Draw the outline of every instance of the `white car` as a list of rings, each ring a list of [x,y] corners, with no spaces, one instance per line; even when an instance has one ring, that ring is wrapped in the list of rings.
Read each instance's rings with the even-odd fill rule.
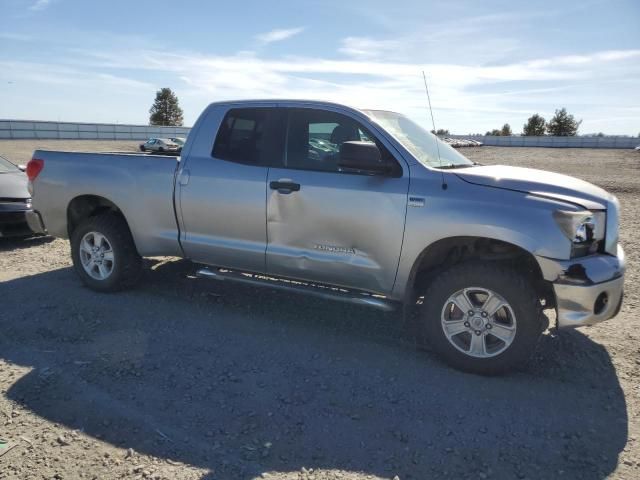
[[[180,145],[167,138],[151,138],[139,147],[142,152],[147,152],[145,151],[160,153],[179,153],[180,149]]]

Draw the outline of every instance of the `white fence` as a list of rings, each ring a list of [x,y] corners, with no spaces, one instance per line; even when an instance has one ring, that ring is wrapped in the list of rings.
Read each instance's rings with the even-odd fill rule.
[[[74,123],[66,122],[33,121],[17,120],[0,120],[0,139],[75,139],[98,140],[142,140],[152,137],[186,137],[191,129],[186,127],[164,127],[137,125],[111,124]]]
[[[140,125],[80,123],[40,121],[10,120],[0,120],[0,139],[75,139],[98,140],[142,140],[152,137],[186,137],[191,130],[187,127],[163,127]],[[630,149],[640,144],[640,137],[563,137],[541,136],[476,136],[450,135],[451,138],[470,139],[478,140],[489,146],[573,148],[615,148]]]
[[[572,137],[539,136],[476,136],[450,135],[449,138],[464,139],[471,139],[481,141],[484,145],[493,146],[530,147],[572,148],[610,148],[631,149],[640,144],[640,138],[636,137],[616,137],[612,136],[596,137],[584,137],[580,136]]]

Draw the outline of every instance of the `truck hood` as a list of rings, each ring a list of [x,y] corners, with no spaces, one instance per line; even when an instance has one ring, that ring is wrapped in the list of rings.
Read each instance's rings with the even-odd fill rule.
[[[490,166],[479,166],[456,171],[455,175],[469,183],[521,192],[568,202],[589,209],[606,209],[608,201],[612,199],[612,195],[601,188],[582,180],[569,176],[542,170],[509,166],[494,165]]]
[[[24,199],[30,197],[27,187],[28,180],[26,175],[22,171],[12,172],[0,173],[0,198],[7,198]]]

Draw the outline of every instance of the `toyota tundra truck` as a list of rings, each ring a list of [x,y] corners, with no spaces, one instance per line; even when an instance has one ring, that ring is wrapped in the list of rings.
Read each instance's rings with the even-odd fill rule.
[[[31,229],[70,240],[74,269],[87,287],[105,293],[132,286],[139,277],[143,256],[179,256],[193,261],[199,277],[283,289],[385,310],[413,313],[419,341],[427,340],[434,351],[455,368],[482,374],[497,374],[526,364],[548,322],[542,310],[555,309],[557,328],[580,327],[610,319],[620,311],[623,295],[624,253],[618,242],[619,203],[613,195],[583,180],[544,171],[506,166],[484,166],[474,163],[405,116],[388,111],[360,110],[325,102],[276,100],[213,103],[202,113],[190,133],[179,158],[153,155],[77,153],[36,150],[27,168],[34,209],[28,216]]]

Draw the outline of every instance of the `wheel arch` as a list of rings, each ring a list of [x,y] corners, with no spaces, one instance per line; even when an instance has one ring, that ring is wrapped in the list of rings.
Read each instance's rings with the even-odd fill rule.
[[[413,263],[405,292],[405,302],[412,305],[426,285],[439,273],[456,264],[467,261],[474,260],[498,261],[517,265],[518,269],[523,271],[532,285],[544,300],[546,305],[552,306],[555,301],[555,297],[549,283],[545,281],[540,267],[534,255],[526,249],[516,244],[493,238],[474,236],[457,236],[440,239],[424,248]]]
[[[86,219],[104,213],[111,213],[122,218],[131,233],[131,229],[123,212],[114,202],[102,196],[89,194],[85,194],[74,197],[69,203],[67,207],[67,230],[70,239],[72,233],[81,222]]]

